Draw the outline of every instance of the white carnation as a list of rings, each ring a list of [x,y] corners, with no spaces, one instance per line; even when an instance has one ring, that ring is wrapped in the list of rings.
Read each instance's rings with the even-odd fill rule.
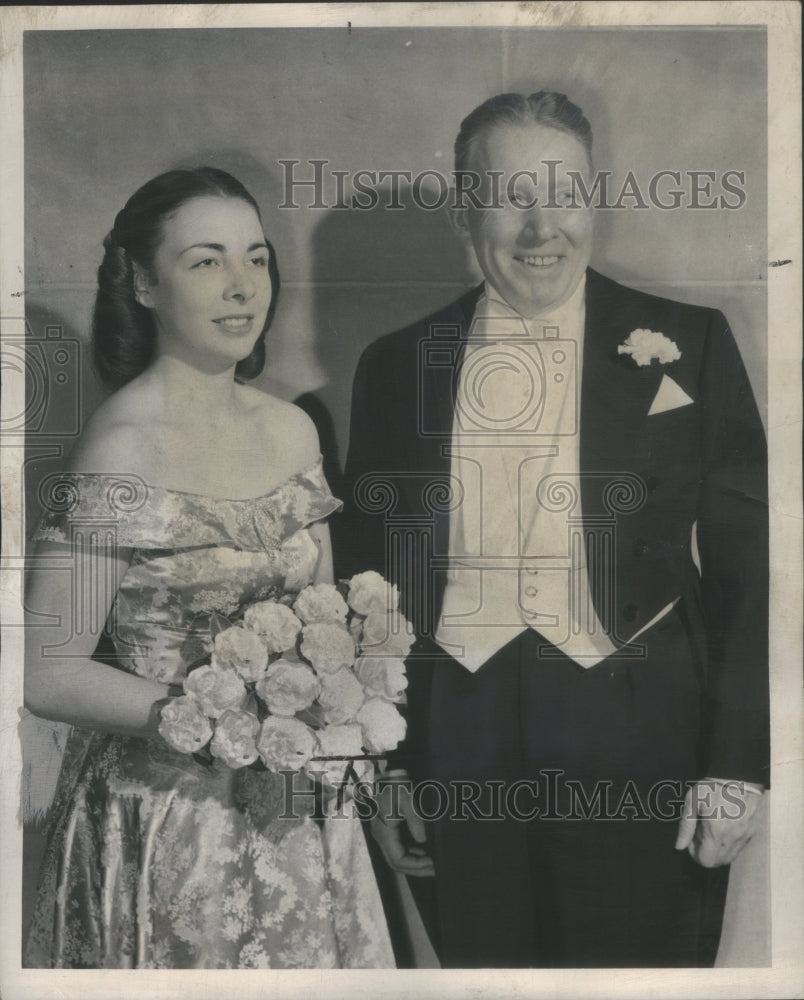
[[[320,705],[324,712],[324,721],[329,725],[339,725],[353,720],[364,700],[364,692],[362,686],[350,669],[342,669],[333,674],[324,674],[321,678],[321,689],[318,699]]]
[[[373,655],[384,655],[395,656],[405,659],[414,643],[411,624],[397,611],[387,613],[378,611],[370,613],[362,622],[362,631],[357,638],[362,651]]]
[[[362,732],[361,726],[355,723],[327,726],[318,733],[320,752],[320,756],[339,756],[347,759],[363,755]]]
[[[316,736],[310,728],[297,719],[270,716],[262,724],[257,743],[257,748],[263,762],[268,769],[273,771],[288,770],[298,771],[305,766],[316,752],[317,744]]]
[[[263,601],[249,606],[244,615],[244,624],[259,634],[264,641],[269,652],[282,652],[294,648],[302,623],[289,608],[274,601]]]
[[[185,692],[195,698],[206,715],[216,718],[228,709],[238,709],[244,705],[247,695],[243,681],[232,668],[211,664],[196,668],[188,675],[183,684]]]
[[[404,661],[398,658],[374,656],[365,656],[359,658],[356,662],[354,670],[357,678],[366,690],[370,697],[377,696],[395,702],[401,701],[408,683],[406,674]]]
[[[348,629],[354,640],[355,644],[359,645],[363,633],[364,617],[354,612],[349,616]]]
[[[231,768],[239,768],[253,763],[259,756],[256,744],[256,740],[260,730],[260,723],[256,716],[246,711],[228,710],[218,718],[210,746],[211,753]]]
[[[213,732],[209,720],[196,700],[188,696],[180,696],[166,703],[161,710],[158,732],[169,745],[180,752],[187,754],[200,750],[208,743]]]
[[[313,666],[318,673],[333,673],[344,667],[351,667],[355,659],[355,645],[351,635],[343,626],[331,623],[314,623],[304,627],[302,634],[301,653]]]
[[[268,662],[268,650],[264,641],[258,633],[239,625],[220,632],[213,641],[212,663],[234,669],[245,682],[254,682],[265,672]]]
[[[294,611],[306,624],[319,623],[344,623],[348,612],[348,606],[333,584],[314,584],[303,589],[294,602]]]
[[[370,753],[383,753],[394,749],[405,736],[406,722],[394,705],[380,698],[368,699],[358,713],[356,720],[363,728],[363,744]]]
[[[648,366],[655,357],[661,363],[668,363],[680,359],[681,353],[676,344],[668,338],[664,334],[646,329],[637,329],[630,333],[623,345],[618,345],[618,354],[630,354],[638,366]]]
[[[387,612],[397,608],[399,596],[397,587],[388,583],[380,574],[374,571],[366,571],[352,577],[349,583],[348,603],[358,614],[368,615],[374,612]]]
[[[265,703],[270,713],[279,716],[293,716],[297,712],[310,707],[318,695],[320,687],[320,682],[314,673],[307,665],[279,659],[269,665],[267,672],[257,683],[255,689],[257,694]]]

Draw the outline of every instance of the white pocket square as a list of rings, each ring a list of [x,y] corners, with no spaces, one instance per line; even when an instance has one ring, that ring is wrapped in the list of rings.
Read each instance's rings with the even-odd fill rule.
[[[647,414],[654,415],[673,409],[688,405],[695,401],[669,376],[664,375],[660,384],[659,389]]]

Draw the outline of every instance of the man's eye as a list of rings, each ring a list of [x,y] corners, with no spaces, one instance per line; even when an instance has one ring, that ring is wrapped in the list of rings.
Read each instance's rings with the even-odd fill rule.
[[[573,191],[563,191],[556,194],[556,203],[563,207],[573,206],[575,203]]]

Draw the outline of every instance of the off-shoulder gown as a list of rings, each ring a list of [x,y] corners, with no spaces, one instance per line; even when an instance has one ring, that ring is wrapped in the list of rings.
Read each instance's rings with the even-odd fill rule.
[[[294,805],[297,818],[287,818],[284,781],[268,771],[231,770],[218,761],[209,769],[155,739],[114,736],[73,729],[62,768],[24,962],[27,967],[106,968],[383,968],[394,964],[385,918],[359,819],[354,814],[314,820],[309,795]],[[60,475],[44,485],[49,499],[36,537],[58,543],[69,571],[73,548],[100,552],[114,544],[134,551],[106,625],[121,669],[162,682],[179,683],[204,653],[212,613],[231,616],[249,602],[292,595],[310,582],[318,551],[307,528],[341,506],[327,488],[319,461],[256,499],[225,500],[153,487],[132,476]]]

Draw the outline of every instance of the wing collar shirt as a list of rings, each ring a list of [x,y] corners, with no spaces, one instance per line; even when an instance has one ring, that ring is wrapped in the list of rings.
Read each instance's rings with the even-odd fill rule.
[[[450,518],[447,585],[436,638],[440,646],[473,672],[509,641],[530,627],[584,668],[592,666],[616,650],[598,618],[592,602],[581,518],[579,478],[579,411],[585,311],[585,279],[563,306],[546,316],[523,320],[488,283],[476,307],[458,379],[450,455],[452,481],[459,483],[460,504]]]

